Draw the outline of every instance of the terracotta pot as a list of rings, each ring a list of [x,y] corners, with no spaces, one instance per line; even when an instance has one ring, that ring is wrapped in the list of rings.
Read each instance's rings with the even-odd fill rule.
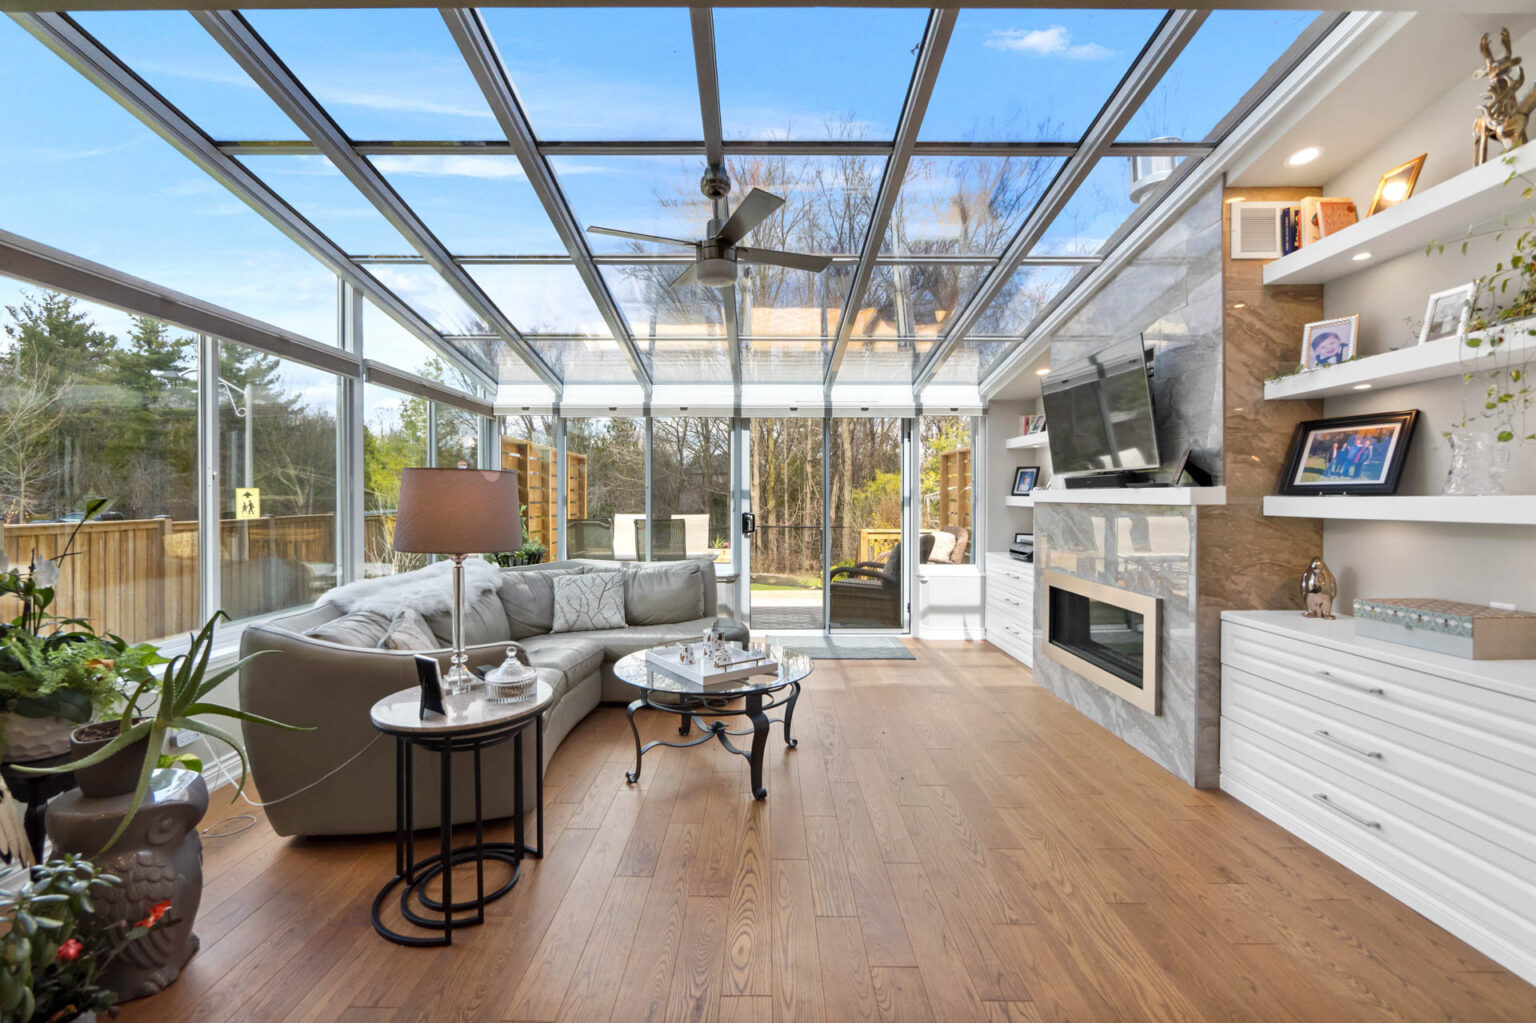
[[[84,795],[91,798],[103,798],[132,793],[136,787],[148,749],[149,736],[147,735],[99,763],[74,770],[75,782]],[[77,759],[95,752],[117,737],[116,722],[98,722],[77,727],[70,735],[70,754]],[[88,729],[99,729],[111,726],[113,734],[100,738],[82,738],[80,734]]]
[[[69,752],[71,748],[71,734],[79,723],[56,717],[33,718],[11,712],[6,714],[0,728],[0,747],[0,759],[7,763],[24,763],[53,758]]]

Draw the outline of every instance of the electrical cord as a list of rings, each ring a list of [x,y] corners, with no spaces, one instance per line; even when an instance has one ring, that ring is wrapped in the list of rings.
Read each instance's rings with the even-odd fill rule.
[[[316,780],[298,789],[283,796],[263,801],[254,800],[241,791],[238,796],[252,807],[264,808],[281,803],[296,797],[318,786],[349,766],[385,737],[379,733],[370,742],[342,763]],[[209,837],[228,837],[238,834],[254,824],[256,819],[254,815],[242,814],[227,818],[201,829],[200,834]],[[212,829],[219,827],[225,821],[249,818],[249,822],[243,827],[233,831],[215,833]]]

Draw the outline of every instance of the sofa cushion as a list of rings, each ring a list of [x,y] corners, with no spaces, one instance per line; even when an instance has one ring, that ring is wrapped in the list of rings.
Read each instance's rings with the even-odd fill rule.
[[[377,648],[389,630],[392,620],[387,616],[375,611],[362,610],[344,614],[304,631],[306,636],[352,647]]]
[[[498,596],[513,639],[521,640],[529,637],[548,634],[553,630],[554,612],[553,580],[561,576],[583,574],[593,570],[587,566],[566,564],[559,567],[508,570],[504,572],[498,591]]]
[[[599,573],[557,576],[553,581],[554,607],[554,619],[551,632],[558,633],[620,628],[626,624],[624,612],[624,574],[620,572]]]
[[[404,608],[397,612],[390,624],[389,629],[379,644],[379,648],[407,651],[414,651],[439,649],[440,645],[420,613],[410,608]]]
[[[604,656],[604,646],[587,638],[587,634],[571,634],[567,633],[530,637],[523,642],[530,664],[537,669],[553,669],[564,673],[571,685],[575,685],[600,669]]]
[[[704,615],[703,565],[696,561],[679,562],[630,568],[625,571],[625,594],[624,599],[625,621],[632,626],[658,625],[697,619]]]
[[[628,627],[621,629],[595,630],[581,633],[582,639],[602,645],[605,660],[611,662],[631,653],[665,643],[700,639],[718,619],[714,617],[708,616],[688,621],[657,625]],[[748,633],[745,627],[722,621],[722,628],[728,640],[739,642],[747,638]]]
[[[465,646],[472,646],[509,641],[514,639],[505,610],[495,588],[472,595],[466,594],[463,621]],[[452,644],[452,613],[451,605],[447,609],[424,615],[428,627],[444,647]]]

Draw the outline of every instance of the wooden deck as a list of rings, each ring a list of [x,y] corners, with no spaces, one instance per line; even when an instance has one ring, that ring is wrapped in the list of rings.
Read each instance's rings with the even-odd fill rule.
[[[283,841],[259,824],[235,837],[206,839],[206,887],[198,925],[203,947],[171,990],[124,1009],[122,1022],[187,1020],[596,1020],[600,1021],[961,1020],[1528,1020],[1536,1017],[1536,989],[1229,797],[1190,789],[1029,681],[1029,673],[987,644],[914,644],[915,662],[819,662],[796,715],[797,751],[770,744],[769,799],[756,804],[746,792],[745,763],[714,746],[653,751],[638,788],[623,781],[634,752],[622,709],[605,706],[582,723],[556,754],[547,776],[547,859],[528,863],[523,882],[449,949],[403,949],[378,939],[369,925],[369,903],[393,866],[390,839]],[[246,810],[216,793],[210,821]]]

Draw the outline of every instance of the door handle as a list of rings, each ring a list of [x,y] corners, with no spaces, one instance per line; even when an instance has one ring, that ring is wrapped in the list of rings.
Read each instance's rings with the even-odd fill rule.
[[[743,512],[741,518],[742,532],[743,536],[750,536],[754,534],[756,530],[756,518],[754,513],[750,512]]]

